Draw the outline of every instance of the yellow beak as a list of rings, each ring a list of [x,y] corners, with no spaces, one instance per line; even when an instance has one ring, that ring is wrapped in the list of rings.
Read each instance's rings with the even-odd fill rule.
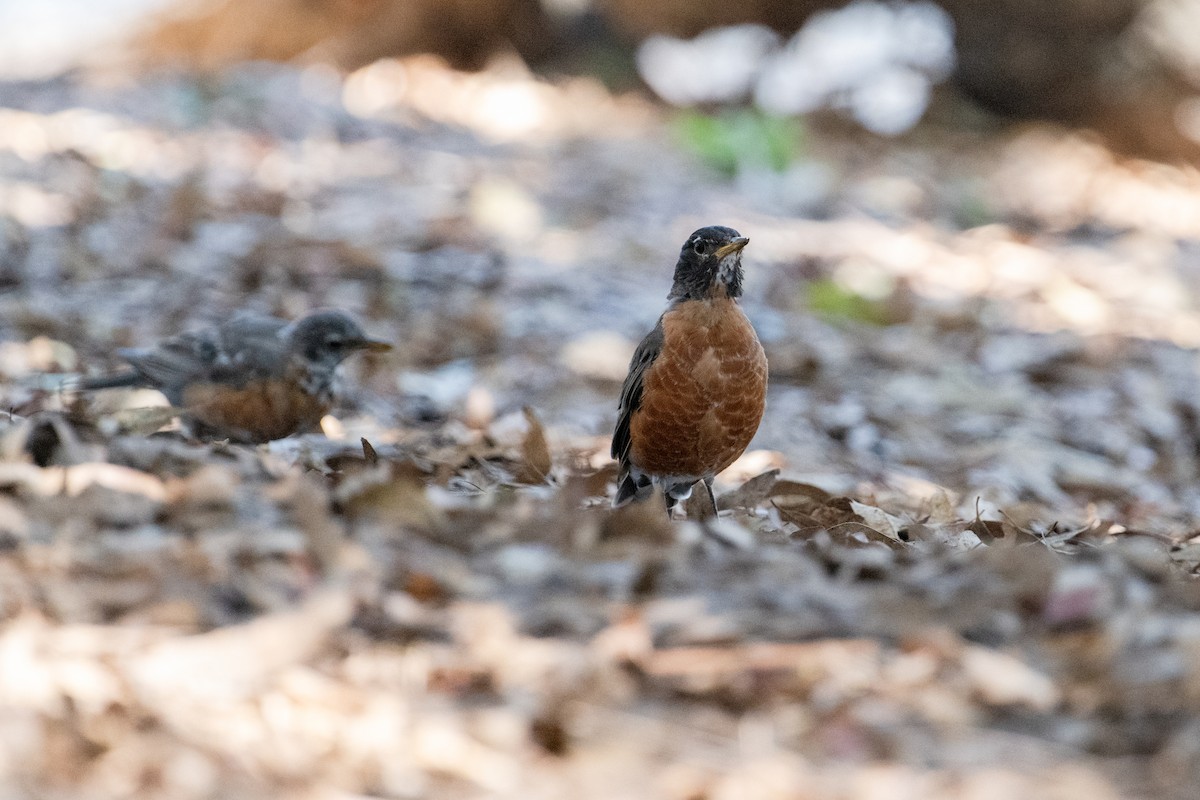
[[[715,255],[719,258],[723,258],[732,253],[742,250],[750,241],[748,237],[737,237],[726,244],[721,246],[715,251]]]
[[[383,340],[373,339],[366,339],[362,341],[361,349],[371,352],[386,352],[393,349],[393,345],[389,342]]]

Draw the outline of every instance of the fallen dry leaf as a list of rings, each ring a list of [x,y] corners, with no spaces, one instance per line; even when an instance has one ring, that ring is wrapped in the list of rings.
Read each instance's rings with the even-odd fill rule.
[[[515,478],[521,483],[536,484],[543,483],[549,478],[553,464],[550,450],[542,423],[532,408],[524,407],[523,413],[528,424],[528,430],[523,441],[521,450],[522,462],[521,467]]]

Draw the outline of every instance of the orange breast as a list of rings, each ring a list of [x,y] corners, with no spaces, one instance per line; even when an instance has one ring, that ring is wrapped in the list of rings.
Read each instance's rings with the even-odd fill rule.
[[[757,430],[764,410],[767,381],[767,361],[757,335],[737,303],[727,298],[685,302],[663,315],[663,351],[647,369],[643,381],[642,406],[630,417],[631,461],[642,471],[655,476],[701,477],[712,476],[729,466],[743,452]]]
[[[294,380],[256,381],[240,388],[217,384],[199,384],[188,387],[183,395],[184,405],[190,416],[203,425],[231,438],[259,442],[271,441],[313,428],[330,408],[329,401],[303,392]]]

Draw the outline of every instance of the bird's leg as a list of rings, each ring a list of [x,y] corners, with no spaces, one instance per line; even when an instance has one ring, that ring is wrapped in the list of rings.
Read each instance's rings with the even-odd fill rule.
[[[664,486],[664,495],[666,507],[666,511],[669,521],[675,521],[674,510],[678,501],[673,495],[669,486]]]
[[[713,518],[717,518],[719,513],[713,487],[714,478],[710,477],[706,477],[702,481],[705,488],[711,504]]]

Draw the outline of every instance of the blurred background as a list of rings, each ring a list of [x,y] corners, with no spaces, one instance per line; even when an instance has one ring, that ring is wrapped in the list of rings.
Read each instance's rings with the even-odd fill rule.
[[[1106,0],[1046,4],[1014,0],[982,7],[972,2],[756,2],[737,5],[679,2],[634,3],[619,0],[498,0],[399,3],[382,0],[252,0],[242,3],[195,0],[105,0],[99,3],[49,0],[36,4],[5,3],[1,68],[10,77],[35,77],[108,61],[119,50],[138,68],[168,66],[217,71],[254,60],[324,63],[351,72],[381,59],[433,53],[454,69],[479,70],[508,55],[543,77],[588,74],[617,92],[646,84],[665,102],[684,107],[730,104],[782,116],[804,115],[825,108],[841,109],[867,129],[883,134],[902,134],[918,122],[936,94],[941,122],[956,127],[982,124],[987,113],[1009,120],[1051,120],[1094,131],[1122,154],[1193,163],[1198,155],[1196,8],[1187,0]]]
[[[1195,583],[1200,486],[1200,0],[792,0],[0,0],[0,393],[8,413],[0,443],[0,785],[12,796],[310,797],[1027,798],[1195,797],[1200,790],[1200,596]],[[662,310],[679,246],[694,228],[726,224],[749,236],[745,305],[772,364],[767,415],[750,452],[719,480],[729,515],[713,531],[605,509],[608,440],[629,355]],[[251,310],[291,317],[318,306],[345,307],[399,346],[392,356],[347,364],[347,398],[315,436],[248,451],[144,436],[162,424],[129,413],[158,399],[124,394],[75,400],[54,389],[64,376],[115,368],[115,350]]]
[[[790,468],[851,482],[895,470],[995,502],[1103,503],[1102,516],[1139,512],[1184,532],[1200,508],[1194,449],[1199,446],[1191,348],[1200,340],[1197,305],[1200,127],[1199,9],[1185,0],[992,4],[913,2],[698,4],[512,0],[419,3],[376,0],[117,1],[0,4],[0,124],[3,320],[14,341],[45,334],[41,369],[94,371],[111,366],[114,346],[136,344],[246,308],[290,316],[319,304],[347,306],[405,343],[394,360],[375,364],[364,406],[386,431],[404,422],[513,416],[532,403],[564,437],[607,435],[628,353],[659,312],[678,244],[697,226],[721,221],[753,235],[746,305],[772,358],[774,401],[759,442]],[[14,376],[40,358],[14,349]],[[1038,468],[1012,463],[1037,441]]]

